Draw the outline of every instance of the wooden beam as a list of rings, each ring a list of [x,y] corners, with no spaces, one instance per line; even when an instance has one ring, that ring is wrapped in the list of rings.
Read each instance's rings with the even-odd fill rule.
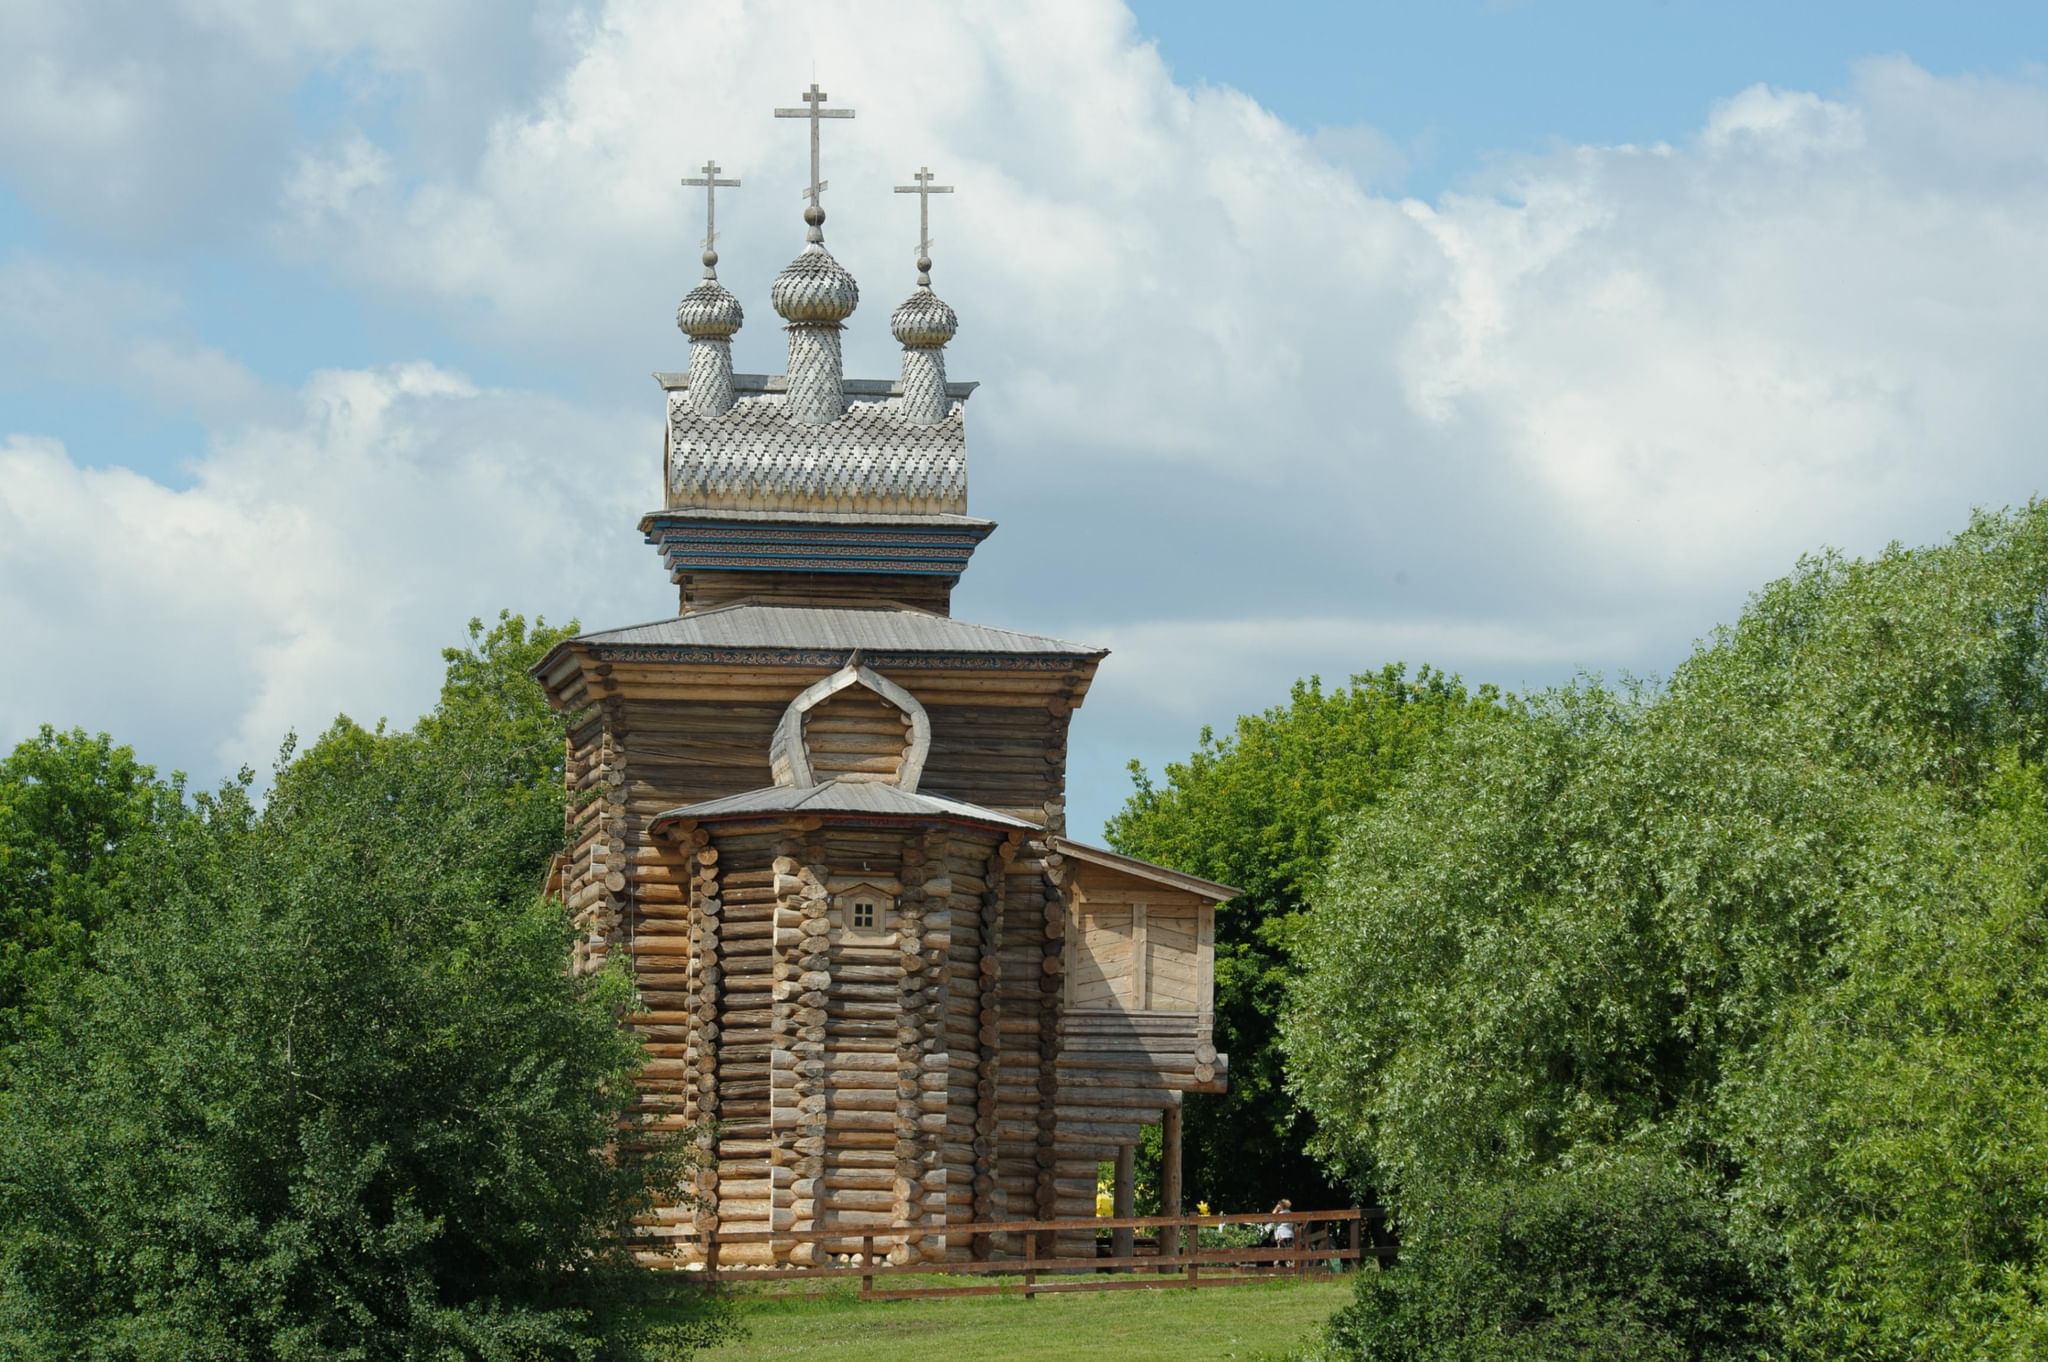
[[[1113,1194],[1113,1215],[1120,1218],[1134,1217],[1134,1145],[1126,1144],[1119,1147],[1116,1155]],[[1112,1230],[1112,1256],[1127,1259],[1133,1257],[1135,1246],[1133,1229],[1126,1227]]]
[[[1180,1106],[1176,1105],[1159,1112],[1159,1215],[1180,1215]]]

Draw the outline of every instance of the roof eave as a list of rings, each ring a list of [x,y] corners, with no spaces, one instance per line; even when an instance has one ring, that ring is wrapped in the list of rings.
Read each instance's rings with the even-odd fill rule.
[[[1050,844],[1055,851],[1078,860],[1179,889],[1222,903],[1240,896],[1241,890],[1110,850],[1062,837],[1053,837]]]
[[[816,818],[821,824],[896,827],[926,826],[935,822],[947,822],[1004,832],[1041,830],[1041,826],[1007,816],[982,818],[962,813],[936,810],[920,814],[807,808],[736,810],[701,813],[691,811],[694,806],[681,806],[655,816],[648,826],[651,834],[676,823],[707,824],[742,822],[807,822]]]

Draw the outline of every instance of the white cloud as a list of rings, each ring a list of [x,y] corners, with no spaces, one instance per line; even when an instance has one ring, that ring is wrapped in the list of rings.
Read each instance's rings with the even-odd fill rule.
[[[709,150],[747,179],[722,212],[724,275],[753,307],[742,365],[780,367],[765,283],[797,242],[802,132],[765,116],[788,82],[794,32],[830,56],[825,85],[862,114],[827,131],[832,243],[870,290],[848,341],[858,369],[890,371],[882,318],[903,280],[908,211],[883,191],[914,159],[934,162],[963,192],[939,208],[939,277],[965,318],[955,371],[987,379],[981,447],[1031,458],[1053,477],[1083,477],[1103,459],[1152,458],[1212,477],[1308,492],[1319,515],[1427,493],[1443,466],[1484,468],[1478,518],[1541,521],[1542,576],[1594,591],[1624,561],[1625,595],[1756,575],[1822,538],[1867,545],[1896,533],[1895,511],[1933,503],[1953,523],[1967,500],[2024,497],[2022,438],[2046,413],[2023,367],[2048,332],[2048,173],[2012,152],[2048,136],[2048,93],[2024,84],[1939,81],[1898,60],[1866,65],[1846,101],[1758,86],[1719,102],[1689,146],[1567,148],[1430,207],[1374,197],[1327,134],[1304,136],[1230,89],[1182,89],[1114,7],[1069,3],[1020,24],[998,9],[905,4],[882,26],[861,8],[770,3],[695,11],[617,0],[554,87],[527,113],[501,122],[466,178],[389,191],[372,211],[330,216],[312,240],[367,284],[479,308],[520,345],[569,340],[585,363],[644,363],[665,296],[684,285],[691,206],[670,184],[687,158]],[[1977,478],[1964,485],[1927,453],[1968,433]],[[2009,173],[1955,185],[1946,166],[1991,156]],[[1921,104],[1939,112],[1932,133],[1914,119]]]
[[[1292,616],[1130,622],[1078,628],[1092,642],[1111,648],[1114,658],[1090,693],[1092,706],[1126,712],[1152,709],[1186,727],[1281,698],[1274,680],[1319,675],[1329,687],[1346,684],[1352,676],[1387,662],[1434,666],[1464,676],[1472,686],[1490,680],[1514,690],[1524,677],[1571,674],[1590,656],[1630,656],[1641,650],[1645,640],[1605,620],[1578,621],[1569,629],[1511,619],[1404,618],[1371,612],[1362,615]]]
[[[399,114],[277,136],[223,183],[260,209],[269,248],[378,305],[432,309],[550,391],[472,391],[430,366],[315,377],[297,397],[260,391],[230,355],[178,336],[175,300],[137,296],[127,332],[79,323],[57,285],[31,295],[60,352],[121,354],[138,390],[191,392],[215,439],[185,492],[73,467],[59,449],[17,441],[0,501],[36,549],[0,548],[7,619],[54,648],[145,623],[126,656],[200,649],[218,674],[200,691],[103,696],[239,753],[331,708],[416,710],[450,621],[498,603],[579,608],[598,623],[658,612],[667,594],[631,524],[654,490],[658,401],[641,375],[683,362],[668,310],[693,279],[697,201],[674,182],[710,154],[746,184],[720,199],[722,274],[749,308],[739,367],[782,367],[767,283],[801,243],[802,127],[769,117],[810,75],[860,116],[826,129],[830,244],[867,291],[847,339],[854,373],[894,372],[885,316],[909,283],[914,207],[887,191],[923,163],[961,191],[934,207],[938,288],[963,315],[952,372],[985,381],[972,409],[977,508],[1006,522],[963,587],[962,609],[1117,645],[1095,702],[1126,742],[1124,699],[1167,686],[1181,657],[1203,677],[1169,703],[1214,717],[1272,702],[1301,669],[1338,677],[1399,656],[1517,685],[1586,667],[1659,669],[1808,547],[1927,540],[1960,526],[1970,505],[2016,502],[2041,489],[2048,390],[2033,374],[2048,339],[2048,95],[2038,82],[1936,77],[1898,58],[1866,64],[1838,96],[1755,86],[1701,110],[1698,133],[1670,144],[1572,147],[1507,164],[1429,205],[1373,192],[1393,150],[1371,128],[1304,132],[1229,89],[1180,87],[1120,6],[1092,0],[1037,6],[625,0],[477,38],[489,7],[285,7],[214,0],[181,11],[203,54],[92,53],[68,20],[0,63],[28,129],[75,96],[90,115],[51,135],[62,154],[144,169],[167,139],[206,146],[212,118],[240,126],[312,73],[389,86]],[[258,68],[246,91],[187,109],[168,70],[216,72],[239,53]],[[59,203],[19,138],[0,137],[0,163]],[[48,714],[52,692],[20,698],[9,731]]]
[[[387,186],[391,177],[391,157],[359,132],[352,134],[326,153],[303,153],[283,188],[283,200],[293,221],[312,222],[344,218],[353,211],[358,197]]]
[[[580,9],[569,0],[535,0],[523,21],[508,21],[506,7],[491,0],[366,0],[341,6],[322,0],[171,0],[141,5],[115,0],[11,0],[0,8],[0,171],[14,192],[77,236],[126,251],[162,253],[241,239],[296,162],[294,141],[302,129],[366,114],[404,132],[413,158],[438,169],[469,157],[484,130],[529,90],[581,31]]]
[[[464,619],[505,605],[564,617],[581,609],[653,616],[671,601],[647,550],[606,529],[629,524],[640,507],[625,433],[546,397],[480,390],[459,377],[421,363],[374,372],[328,371],[308,381],[287,424],[247,426],[213,446],[190,487],[177,491],[124,469],[79,468],[56,441],[16,437],[0,447],[0,631],[20,659],[35,659],[0,696],[0,730],[15,736],[46,720],[106,729],[142,743],[152,758],[210,773],[266,759],[287,729],[316,733],[338,712],[408,722],[430,700],[438,673],[437,646],[457,640]]]
[[[1789,161],[1807,155],[1823,156],[1852,152],[1864,146],[1863,123],[1857,110],[1807,92],[1778,90],[1759,84],[1715,104],[1700,137],[1701,149],[1713,155],[1756,155]]]
[[[225,426],[276,412],[274,397],[241,361],[193,336],[177,295],[135,275],[95,269],[34,255],[20,254],[0,261],[0,354],[8,358],[0,389],[69,383],[146,401],[158,409],[187,413]]]

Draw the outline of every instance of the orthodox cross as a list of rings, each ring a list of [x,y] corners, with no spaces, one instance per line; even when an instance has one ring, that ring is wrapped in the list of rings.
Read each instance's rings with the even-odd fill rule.
[[[823,106],[828,96],[813,82],[808,91],[800,95],[807,107],[797,108],[775,108],[774,115],[779,118],[807,118],[810,124],[810,183],[804,194],[811,201],[804,217],[810,228],[808,240],[822,241],[821,225],[824,218],[819,196],[829,185],[820,178],[820,139],[819,120],[826,118],[853,118],[856,111],[849,109],[831,109]]]
[[[717,255],[715,248],[715,193],[717,188],[724,187],[728,188],[741,187],[739,179],[719,179],[718,175],[721,168],[714,161],[707,159],[701,177],[684,177],[680,183],[687,187],[702,187],[706,189],[706,220],[703,261],[707,278],[714,278]]]
[[[930,182],[935,178],[928,168],[922,166],[913,177],[917,184],[894,187],[897,194],[914,193],[919,196],[920,226],[917,267],[919,271],[918,285],[928,287],[930,283],[929,271],[931,266],[929,255],[930,243],[928,220],[929,194],[954,192],[954,187],[934,185]]]

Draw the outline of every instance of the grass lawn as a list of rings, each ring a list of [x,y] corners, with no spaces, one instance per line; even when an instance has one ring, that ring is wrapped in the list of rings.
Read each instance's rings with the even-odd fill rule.
[[[1273,1357],[1309,1340],[1315,1330],[1352,1296],[1347,1278],[1184,1291],[1167,1290],[1048,1295],[1029,1300],[1013,1296],[861,1303],[849,1288],[804,1295],[751,1294],[741,1308],[747,1336],[700,1356],[708,1362],[1011,1362],[1211,1362]]]

